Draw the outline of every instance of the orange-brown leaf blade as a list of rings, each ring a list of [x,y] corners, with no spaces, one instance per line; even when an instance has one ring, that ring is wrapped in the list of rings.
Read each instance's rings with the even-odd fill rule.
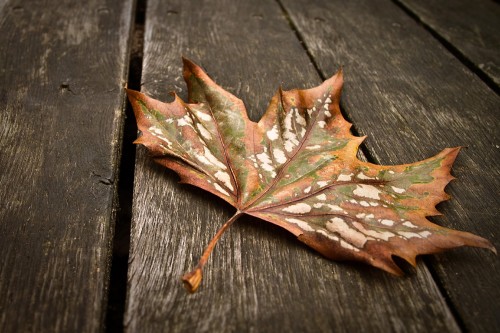
[[[351,125],[341,115],[339,104],[344,75],[341,71],[317,87],[304,90],[278,91],[261,120],[257,124],[249,120],[242,101],[220,87],[198,66],[184,58],[184,77],[187,83],[190,103],[185,103],[176,96],[172,103],[162,103],[135,91],[127,90],[142,135],[136,142],[147,147],[157,162],[177,172],[182,181],[202,188],[222,198],[238,209],[231,222],[241,214],[249,214],[280,226],[296,235],[300,240],[329,258],[339,260],[359,260],[394,274],[402,274],[392,257],[398,256],[413,264],[417,255],[432,253],[465,245],[485,248],[496,251],[489,241],[469,233],[448,229],[430,222],[426,217],[439,214],[435,205],[449,198],[443,189],[453,179],[450,170],[460,148],[447,148],[435,156],[416,163],[392,166],[382,166],[357,160],[356,153],[364,138],[352,136],[349,129]],[[196,273],[188,274],[185,281],[195,290],[201,281],[201,269],[214,245],[213,240]]]

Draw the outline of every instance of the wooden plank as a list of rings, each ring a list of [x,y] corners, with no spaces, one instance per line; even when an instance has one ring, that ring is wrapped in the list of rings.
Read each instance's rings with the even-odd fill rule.
[[[497,219],[499,215],[499,161],[500,115],[498,111],[499,97],[439,44],[434,38],[401,10],[388,1],[366,1],[355,2],[333,1],[326,3],[319,1],[285,1],[285,7],[321,71],[327,75],[343,64],[346,81],[342,106],[360,133],[368,135],[366,147],[376,161],[386,164],[396,164],[410,162],[428,157],[445,147],[468,146],[459,156],[453,170],[458,180],[449,185],[448,191],[454,199],[438,206],[445,216],[433,219],[443,225],[472,232],[487,238],[500,248]],[[432,262],[447,296],[466,329],[476,332],[494,332],[499,328],[500,292],[497,286],[500,276],[499,258],[480,249],[459,249],[432,257]]]
[[[133,1],[87,1],[84,6],[73,1],[57,1],[31,2],[14,0],[4,3],[0,16],[0,210],[0,332],[96,332],[103,328],[114,212],[115,182],[124,100],[123,83],[126,79],[128,44]]]
[[[497,92],[500,91],[500,6],[490,0],[469,1],[465,0],[442,1],[436,0],[419,1],[411,0],[397,0],[400,4],[414,15],[425,25],[460,52],[466,60],[471,62],[478,71],[483,73],[495,84]]]
[[[177,184],[177,178],[172,172],[164,170],[148,158],[144,148],[139,147],[136,167],[129,276],[128,300],[125,325],[129,332],[209,332],[281,332],[286,331],[309,332],[379,332],[404,330],[410,332],[456,332],[458,328],[425,266],[419,264],[418,273],[402,279],[360,264],[332,262],[313,252],[284,231],[258,220],[247,218],[239,220],[218,244],[205,271],[204,282],[197,294],[188,295],[180,283],[180,277],[193,267],[210,239],[234,210],[216,198],[192,187]],[[280,83],[287,89],[316,85],[321,81],[300,43],[294,35],[277,3],[268,1],[235,1],[225,0],[207,3],[149,0],[146,14],[145,48],[143,70],[143,91],[155,98],[168,100],[167,92],[174,90],[186,99],[180,55],[184,54],[204,66],[218,83],[244,100],[253,120],[257,120]]]

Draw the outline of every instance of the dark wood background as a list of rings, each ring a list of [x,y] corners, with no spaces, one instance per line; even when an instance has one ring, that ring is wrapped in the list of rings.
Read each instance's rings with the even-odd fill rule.
[[[283,230],[254,218],[242,218],[222,237],[205,270],[204,281],[197,294],[186,294],[179,277],[194,267],[207,242],[235,210],[217,198],[191,186],[179,185],[177,175],[154,164],[142,147],[133,147],[136,127],[122,87],[137,88],[157,99],[169,100],[168,91],[175,91],[185,99],[181,54],[200,64],[223,87],[244,100],[251,118],[258,121],[279,84],[285,89],[312,87],[343,66],[346,80],[341,106],[356,135],[369,135],[362,147],[362,157],[379,164],[408,163],[434,155],[444,147],[468,146],[459,156],[452,172],[459,178],[446,188],[453,198],[437,207],[445,216],[432,218],[438,224],[482,235],[500,249],[498,229],[500,176],[500,64],[500,5],[492,0],[465,1],[371,0],[342,1],[242,0],[188,1],[184,0],[68,1],[44,1],[0,0],[0,332],[379,332],[498,332],[500,328],[500,267],[498,257],[484,250],[464,248],[421,258],[416,269],[402,263],[407,275],[400,279],[361,264],[332,262],[321,257]]]

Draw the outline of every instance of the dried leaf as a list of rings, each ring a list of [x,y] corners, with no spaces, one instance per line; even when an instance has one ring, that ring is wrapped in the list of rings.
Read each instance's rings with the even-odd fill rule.
[[[465,245],[487,248],[495,252],[494,247],[487,240],[469,233],[444,228],[430,222],[426,217],[440,214],[434,206],[449,197],[443,190],[452,178],[450,168],[460,148],[448,148],[431,158],[411,164],[392,166],[381,166],[357,160],[356,153],[364,137],[355,137],[350,132],[350,125],[340,114],[339,102],[343,79],[341,71],[317,87],[305,90],[278,91],[258,124],[249,120],[243,102],[214,83],[201,68],[184,58],[184,75],[189,91],[189,104],[176,97],[172,103],[163,103],[136,91],[127,90],[142,135],[135,141],[148,148],[156,162],[177,172],[183,182],[202,188],[225,200],[236,208],[237,212],[221,229],[209,245],[195,270],[185,275],[184,280],[190,291],[195,291],[200,283],[202,268],[215,244],[226,228],[242,214],[251,215],[285,228],[305,243],[327,257],[336,260],[359,260],[399,276],[403,273],[391,257],[398,256],[415,266],[415,257],[420,254],[427,254]]]

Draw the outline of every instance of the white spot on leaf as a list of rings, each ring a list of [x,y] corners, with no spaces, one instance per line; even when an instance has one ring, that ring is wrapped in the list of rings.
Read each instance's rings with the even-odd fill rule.
[[[327,198],[325,194],[321,194],[319,195],[318,196],[317,194],[316,199],[323,201],[327,200],[325,199]]]
[[[273,165],[269,163],[271,163],[272,162],[267,154],[268,153],[260,153],[262,154],[258,154],[257,156],[260,162],[261,162],[260,167],[264,170],[271,173],[271,177],[274,178],[276,175],[276,173]]]
[[[304,126],[306,126],[306,121],[304,117],[298,112],[298,109],[295,109],[296,113],[296,122],[301,125]]]
[[[343,174],[339,175],[337,179],[337,181],[350,181],[352,178],[353,174],[352,173],[347,175]]]
[[[276,161],[281,164],[285,163],[287,160],[287,159],[284,152],[282,150],[275,148],[273,151],[273,155]]]
[[[212,120],[211,116],[208,115],[202,112],[198,111],[196,111],[196,116],[200,119],[205,121],[209,121]]]
[[[432,234],[431,232],[427,231],[423,231],[419,233],[422,237],[426,238]]]
[[[380,232],[373,230],[366,229],[363,225],[357,222],[354,222],[353,225],[360,231],[365,235],[373,237],[377,239],[381,239],[387,242],[390,238],[395,236],[396,235],[392,233],[387,231]]]
[[[394,225],[394,221],[388,219],[384,219],[380,221],[381,224],[389,226],[393,226]]]
[[[191,118],[187,115],[186,114],[183,118],[179,118],[177,121],[177,124],[179,127],[188,126],[192,127],[192,122]]]
[[[401,194],[401,193],[405,192],[405,189],[400,188],[393,186],[391,186],[392,190],[397,193]]]
[[[147,129],[153,134],[162,135],[163,135],[163,133],[159,128],[155,126],[152,126]]]
[[[268,154],[264,152],[265,153],[257,154],[256,156],[261,163],[262,168],[267,171],[272,172],[274,171],[274,167],[271,164],[272,162]]]
[[[297,137],[293,130],[292,125],[292,112],[288,112],[286,116],[284,122],[285,126],[285,130],[283,136],[285,139],[285,149],[289,152],[291,152],[295,146],[299,143],[297,139]]]
[[[291,223],[295,224],[300,228],[305,231],[314,231],[315,229],[310,226],[307,222],[298,219],[292,218],[286,218],[285,220]]]
[[[199,131],[203,138],[208,139],[206,140],[211,140],[212,138],[211,134],[210,133],[201,123],[197,123],[197,125],[196,125]]]
[[[204,147],[204,154],[207,160],[211,162],[210,163],[224,170],[228,169],[227,168],[225,164],[224,164],[215,157],[207,147]]]
[[[272,141],[278,139],[279,135],[277,125],[274,125],[272,129],[266,132],[268,138]]]
[[[369,185],[361,184],[357,186],[357,188],[352,192],[356,195],[368,198],[375,199],[380,199],[379,194],[381,193],[379,189],[378,190],[375,186]]]
[[[339,238],[334,235],[332,235],[328,233],[324,230],[323,229],[319,229],[317,230],[316,231],[316,232],[321,234],[327,237],[327,238],[331,239],[335,241],[339,241]]]
[[[227,196],[230,196],[228,192],[224,189],[217,183],[215,183],[214,186],[216,190],[223,194]]]
[[[418,228],[417,226],[413,224],[409,221],[407,221],[401,224],[403,225],[410,228]]]
[[[289,152],[291,152],[293,149],[295,145],[294,144],[291,140],[289,140],[285,142],[285,150]]]
[[[365,180],[372,180],[376,178],[367,176],[363,173],[359,173],[357,176],[357,178]]]
[[[356,248],[352,245],[348,243],[343,240],[341,240],[340,243],[341,246],[349,250],[351,250],[357,252],[360,250]]]
[[[330,231],[339,233],[341,237],[353,244],[357,247],[363,247],[367,240],[367,238],[363,234],[352,228],[341,218],[335,217],[331,219],[326,223],[326,228]]]
[[[212,165],[211,163],[205,156],[201,155],[196,155],[195,157],[201,162],[206,165]]]
[[[214,175],[217,179],[223,183],[226,187],[232,191],[234,190],[233,186],[232,186],[229,174],[226,172],[221,171],[217,171]]]
[[[152,126],[148,128],[149,132],[154,136],[163,141],[167,144],[167,147],[171,148],[172,146],[172,142],[168,140],[168,139],[164,137],[163,133],[159,128],[155,126]],[[168,150],[167,148],[166,150]]]
[[[340,206],[336,205],[334,205],[328,204],[327,206],[329,207],[331,211],[343,211],[343,210]]]
[[[311,207],[311,206],[305,203],[298,203],[284,208],[283,211],[296,214],[304,214],[310,212],[312,208]]]

